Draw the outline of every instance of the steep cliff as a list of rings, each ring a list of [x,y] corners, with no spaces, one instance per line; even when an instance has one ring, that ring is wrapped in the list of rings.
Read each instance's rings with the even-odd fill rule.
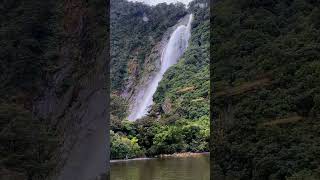
[[[107,171],[108,157],[107,151],[108,145],[108,84],[107,76],[109,51],[108,42],[107,1],[62,0],[58,1],[29,2],[25,3],[21,1],[11,2],[6,1],[3,11],[5,17],[0,20],[6,25],[1,32],[1,44],[4,48],[1,59],[4,63],[1,67],[5,73],[0,75],[5,84],[1,86],[1,130],[2,136],[1,140],[8,145],[1,143],[1,158],[6,160],[1,162],[1,177],[12,178],[17,174],[22,178],[34,179],[72,179],[83,180],[92,179]]]
[[[128,114],[126,114],[131,104],[133,104],[137,96],[138,89],[145,85],[154,71],[159,67],[162,50],[175,26],[187,13],[183,4],[169,5],[165,4],[161,4],[152,7],[145,4],[129,2],[124,0],[112,0],[110,16],[111,40],[111,86],[112,91],[113,107],[118,106],[117,103],[120,103],[124,112],[120,113],[115,109],[111,114],[112,122],[120,121]],[[118,101],[124,101],[124,104]],[[117,116],[121,113],[120,117]]]
[[[175,5],[160,4],[153,7],[140,3],[128,2],[124,0],[111,0],[111,7],[110,17],[111,23],[111,56],[112,60],[111,65],[111,81],[112,91],[116,94],[124,96],[127,100],[131,98],[135,87],[147,78],[149,73],[156,69],[157,65],[155,61],[159,58],[164,42],[160,41],[168,28],[174,26],[180,19],[186,15],[185,7],[181,4]]]

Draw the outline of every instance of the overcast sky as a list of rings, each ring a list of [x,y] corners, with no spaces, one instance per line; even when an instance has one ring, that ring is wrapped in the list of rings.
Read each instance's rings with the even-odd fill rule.
[[[181,2],[187,5],[189,5],[187,4],[193,0],[128,0],[130,1],[134,1],[143,2],[147,4],[153,5],[157,5],[156,4],[165,2],[170,3]]]

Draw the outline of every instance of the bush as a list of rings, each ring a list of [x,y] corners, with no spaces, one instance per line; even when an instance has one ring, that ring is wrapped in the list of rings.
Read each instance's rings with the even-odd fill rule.
[[[112,131],[110,131],[111,143],[111,159],[123,159],[140,157],[144,155],[144,153],[143,151],[138,144],[138,139],[135,137],[134,137],[130,139],[127,137],[123,135],[121,135]]]
[[[167,126],[163,128],[162,127],[161,131],[156,134],[153,140],[153,145],[151,148],[158,154],[172,154],[176,152],[181,152],[186,150],[186,146],[187,146],[184,141],[185,136],[182,133],[182,129],[178,128],[180,127],[172,126]]]

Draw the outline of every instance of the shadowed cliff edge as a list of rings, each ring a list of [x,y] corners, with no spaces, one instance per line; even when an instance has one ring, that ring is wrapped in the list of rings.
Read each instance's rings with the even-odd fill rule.
[[[70,35],[65,39],[67,48],[61,47],[66,50],[65,54],[66,59],[70,56],[68,49],[71,47],[79,48],[79,54],[73,54],[80,59],[79,69],[82,73],[74,86],[72,96],[77,93],[79,97],[70,97],[75,102],[69,102],[69,105],[63,110],[64,114],[59,121],[61,121],[64,138],[61,157],[62,160],[61,169],[57,179],[62,180],[76,179],[79,180],[88,180],[95,179],[103,173],[109,174],[107,165],[109,161],[108,149],[109,145],[108,134],[109,130],[108,125],[108,109],[109,95],[108,66],[109,50],[108,43],[109,39],[97,36],[100,29],[95,29],[94,26],[104,25],[99,23],[105,22],[105,26],[101,26],[98,28],[105,28],[105,33],[108,33],[108,24],[106,16],[98,17],[100,15],[95,13],[96,9],[95,5],[104,5],[100,8],[107,8],[104,3],[91,4],[81,0],[65,1],[66,7],[64,12],[66,16],[65,22],[71,21],[71,27],[69,23],[64,25],[65,31]],[[57,111],[62,107],[60,103],[57,103]],[[99,19],[104,17],[106,20]],[[65,100],[61,99],[62,103]],[[69,37],[76,36],[73,38]]]
[[[65,0],[29,1],[17,0],[15,1],[4,1],[1,5],[0,54],[0,78],[1,82],[0,91],[0,179],[11,180],[79,180],[108,179],[109,171],[109,141],[108,137],[109,127],[108,107],[109,97],[109,28],[109,21],[107,17],[109,10],[109,2],[102,0]]]

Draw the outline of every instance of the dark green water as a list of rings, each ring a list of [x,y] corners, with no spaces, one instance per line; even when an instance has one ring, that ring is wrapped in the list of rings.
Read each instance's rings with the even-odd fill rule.
[[[202,155],[195,157],[177,158],[155,159],[133,160],[129,161],[111,162],[111,180],[210,180],[209,171],[209,155]]]

